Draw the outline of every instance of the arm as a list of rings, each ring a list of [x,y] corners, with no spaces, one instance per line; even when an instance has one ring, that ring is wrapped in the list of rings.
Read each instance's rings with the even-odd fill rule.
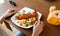
[[[43,30],[44,25],[43,22],[41,22],[40,20],[36,22],[33,28],[33,31],[32,36],[39,36],[39,33],[40,35]]]
[[[7,28],[4,22],[1,24],[0,25],[0,29],[4,34],[4,32],[9,36],[15,36],[15,35],[12,31]]]
[[[2,23],[3,19],[4,21],[5,15],[2,15],[0,18],[0,23]]]

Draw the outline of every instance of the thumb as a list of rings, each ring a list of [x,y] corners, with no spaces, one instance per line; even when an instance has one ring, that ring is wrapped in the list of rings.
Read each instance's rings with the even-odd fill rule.
[[[37,20],[34,25],[35,27],[37,24]]]

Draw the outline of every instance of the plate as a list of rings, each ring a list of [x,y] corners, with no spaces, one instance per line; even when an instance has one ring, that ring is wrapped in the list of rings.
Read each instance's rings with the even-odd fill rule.
[[[16,20],[16,16],[18,13],[23,14],[24,12],[22,11],[25,10],[26,11],[25,14],[28,14],[29,10],[31,14],[32,13],[36,10],[33,10],[33,9],[26,7],[22,8],[21,10],[11,17],[12,22],[16,25],[22,28],[26,28],[27,29],[33,27],[33,25],[27,26],[29,27],[23,26],[22,26],[19,24],[17,18]],[[41,13],[37,11],[38,17],[38,19],[39,21],[42,15]]]

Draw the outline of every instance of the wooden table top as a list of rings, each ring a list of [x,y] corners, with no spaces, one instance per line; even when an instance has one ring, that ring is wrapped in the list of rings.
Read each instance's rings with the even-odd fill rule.
[[[45,22],[43,23],[46,24],[46,25],[43,32],[39,35],[42,36],[60,36],[60,26],[54,26],[47,23],[47,19],[46,21],[49,11],[49,7],[53,5],[54,5],[58,8],[56,9],[60,9],[60,1],[58,0],[53,2],[49,2],[44,0],[14,0],[12,1],[16,2],[17,6],[15,7],[9,5],[8,2],[5,2],[3,6],[3,3],[0,8],[1,10],[0,11],[2,14],[8,10],[6,9],[13,8],[17,8],[19,10],[24,7],[28,7],[34,9],[35,9],[41,13],[42,13],[43,16],[42,16],[41,20]],[[10,22],[9,23],[19,30],[23,32],[26,36],[31,36],[32,32],[32,28],[30,29],[26,29],[20,28],[12,23],[10,19],[8,19],[6,20]],[[4,11],[3,12],[3,10],[4,10]]]

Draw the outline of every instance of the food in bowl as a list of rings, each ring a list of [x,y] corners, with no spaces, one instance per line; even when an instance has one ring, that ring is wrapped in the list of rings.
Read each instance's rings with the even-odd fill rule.
[[[26,26],[27,27],[34,24],[37,19],[38,14],[37,13],[36,11],[32,13],[29,12],[28,14],[22,13],[24,14],[17,13],[16,18],[17,19],[19,24],[22,26]],[[25,11],[24,10],[24,12],[25,12]]]

